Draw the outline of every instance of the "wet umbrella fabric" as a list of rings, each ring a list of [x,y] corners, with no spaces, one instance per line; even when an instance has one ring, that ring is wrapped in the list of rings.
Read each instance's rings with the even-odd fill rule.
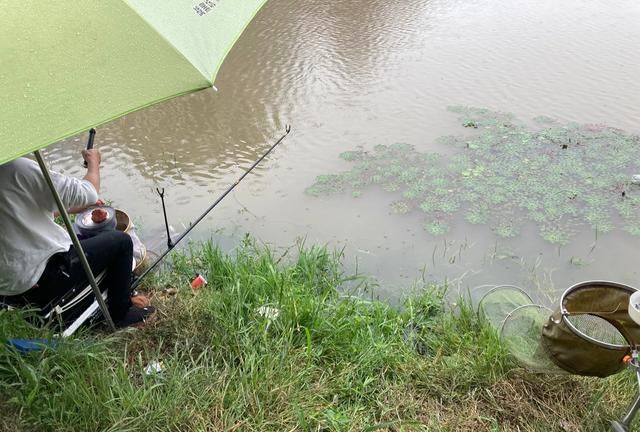
[[[230,49],[266,0],[167,0],[160,2],[153,0],[82,0],[75,2],[56,0],[41,2],[14,0],[0,0],[0,85],[0,165],[33,152],[53,196],[87,276],[96,300],[110,327],[115,327],[64,206],[53,184],[47,167],[39,151],[51,144],[155,103],[212,86],[219,68]]]
[[[0,84],[0,164],[4,163],[129,113],[158,102],[212,86],[219,68],[232,46],[266,0],[167,0],[160,2],[153,0],[100,0],[28,2],[16,0],[0,0]]]

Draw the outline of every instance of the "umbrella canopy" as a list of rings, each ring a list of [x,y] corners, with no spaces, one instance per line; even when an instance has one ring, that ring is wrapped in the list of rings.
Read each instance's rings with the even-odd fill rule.
[[[99,0],[56,0],[44,1],[0,0],[0,122],[0,164],[4,163],[131,112],[164,100],[211,86],[226,55],[242,32],[267,0]]]

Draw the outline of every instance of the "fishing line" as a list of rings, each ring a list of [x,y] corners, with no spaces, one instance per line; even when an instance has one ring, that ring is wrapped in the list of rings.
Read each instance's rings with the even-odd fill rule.
[[[212,205],[201,214],[189,227],[189,228],[174,241],[171,239],[168,224],[164,202],[164,190],[158,190],[163,206],[163,211],[165,215],[165,223],[167,231],[167,239],[168,249],[160,255],[158,259],[135,280],[131,287],[132,290],[139,286],[142,280],[169,254],[181,240],[183,240],[191,231],[198,224],[233,190],[255,167],[278,146],[291,131],[291,125],[286,125],[284,134],[259,158],[218,198],[214,201]]]

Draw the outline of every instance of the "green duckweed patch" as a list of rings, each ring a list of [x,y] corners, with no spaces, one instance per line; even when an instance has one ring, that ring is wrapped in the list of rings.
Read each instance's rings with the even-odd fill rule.
[[[390,209],[400,214],[418,211],[425,213],[424,229],[431,235],[442,235],[454,229],[452,217],[460,213],[468,223],[488,225],[498,237],[515,237],[526,222],[534,222],[539,228],[540,236],[550,243],[565,244],[580,230],[593,229],[603,233],[619,228],[632,235],[640,235],[640,187],[632,182],[633,175],[640,173],[640,137],[602,124],[562,123],[547,117],[536,117],[531,126],[519,121],[513,115],[484,109],[456,106],[448,109],[459,116],[461,126],[469,135],[441,137],[438,142],[458,150],[454,156],[419,152],[410,144],[375,145],[371,150],[360,149],[341,153],[341,158],[354,164],[350,171],[321,176],[305,192],[314,196],[350,191],[359,197],[366,189],[378,187],[395,195]]]
[[[174,256],[173,266],[159,275],[147,289],[159,311],[158,319],[143,328],[107,335],[88,330],[60,342],[57,348],[22,356],[5,344],[9,337],[50,338],[52,331],[31,326],[25,318],[28,312],[0,310],[0,430],[13,431],[372,431],[376,430],[413,431],[603,431],[608,419],[620,417],[633,392],[634,378],[623,374],[605,380],[531,374],[515,365],[493,330],[478,319],[474,311],[463,302],[447,307],[444,288],[421,284],[414,287],[400,307],[376,301],[358,284],[359,279],[342,273],[341,255],[319,247],[305,247],[276,253],[248,239],[230,255],[209,244],[194,246],[192,252]],[[194,292],[188,285],[195,270],[205,274],[210,284]],[[145,368],[151,361],[162,361],[164,371],[146,374]]]

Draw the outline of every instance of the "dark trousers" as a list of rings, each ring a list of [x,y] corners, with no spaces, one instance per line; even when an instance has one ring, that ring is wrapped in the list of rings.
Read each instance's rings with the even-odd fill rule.
[[[108,270],[105,278],[100,287],[106,287],[108,291],[107,305],[112,318],[116,322],[123,318],[130,306],[133,244],[129,235],[119,231],[109,231],[88,239],[80,241],[92,271],[96,276],[104,270]],[[74,246],[67,252],[55,254],[48,262],[43,274],[34,287],[23,294],[23,299],[27,302],[44,308],[52,301],[58,299],[75,287],[89,284],[88,280]]]

